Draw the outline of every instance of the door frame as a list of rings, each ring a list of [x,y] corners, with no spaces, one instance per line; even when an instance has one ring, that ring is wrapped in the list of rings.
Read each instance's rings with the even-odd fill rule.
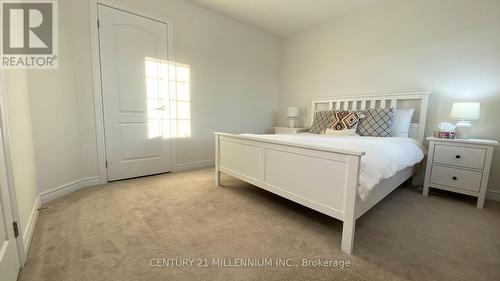
[[[90,31],[91,54],[93,85],[95,121],[96,129],[97,153],[99,176],[99,183],[103,184],[108,182],[108,178],[106,165],[106,149],[104,120],[103,99],[100,60],[99,35],[98,24],[98,4],[147,18],[163,23],[167,24],[167,61],[174,61],[173,48],[173,22],[170,18],[159,16],[127,4],[125,4],[112,0],[89,0],[90,20],[89,19]],[[170,139],[170,160],[171,166],[170,170],[173,172],[176,166],[175,161],[176,157],[175,152],[175,138]]]
[[[0,68],[0,131],[0,144],[3,144],[3,147],[0,147],[3,151],[0,155],[0,161],[3,161],[5,165],[6,178],[8,186],[9,198],[12,216],[13,221],[17,221],[19,229],[19,234],[16,238],[16,243],[21,269],[24,265],[27,258],[27,252],[24,247],[23,237],[20,224],[19,226],[20,221],[13,175],[13,168],[11,158],[10,142],[6,109],[6,90],[5,85],[4,70]]]

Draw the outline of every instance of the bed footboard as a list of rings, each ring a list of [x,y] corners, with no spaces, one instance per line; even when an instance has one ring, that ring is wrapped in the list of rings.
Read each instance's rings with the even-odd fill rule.
[[[364,154],[360,152],[348,151],[340,151],[319,147],[299,146],[283,142],[260,140],[247,136],[236,135],[221,133],[215,133],[216,153],[215,184],[220,185],[220,173],[223,172],[305,206],[343,221],[342,251],[352,254],[355,224],[355,209],[359,171],[360,157]]]

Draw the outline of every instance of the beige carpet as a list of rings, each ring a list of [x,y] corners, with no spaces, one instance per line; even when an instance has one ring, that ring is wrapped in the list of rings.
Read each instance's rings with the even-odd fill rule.
[[[291,202],[230,177],[223,176],[223,188],[213,186],[213,169],[196,171],[162,175],[112,183],[104,186],[86,188],[50,203],[51,208],[40,213],[26,266],[19,280],[48,280],[52,281],[103,280],[500,280],[500,203],[487,200],[484,211],[476,209],[474,200],[468,197],[434,192],[430,197],[423,197],[412,187],[401,187],[358,220],[353,257],[340,252],[341,222]],[[222,267],[211,264],[214,258],[225,259],[226,264],[239,258],[272,259],[278,258],[289,259],[300,266],[285,267]],[[152,267],[149,262],[156,258],[195,258],[193,266],[181,267]],[[301,267],[302,258],[350,261],[350,267]],[[207,259],[209,267],[197,267],[198,259]]]

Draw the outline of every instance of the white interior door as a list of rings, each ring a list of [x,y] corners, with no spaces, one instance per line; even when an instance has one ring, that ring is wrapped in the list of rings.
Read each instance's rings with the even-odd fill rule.
[[[0,134],[0,211],[0,279],[3,281],[16,281],[20,267],[20,263],[16,239],[14,233],[12,212],[9,193],[3,146],[3,142]]]
[[[171,170],[170,152],[170,136],[168,80],[167,24],[141,16],[105,6],[98,5],[100,52],[105,133],[108,181],[167,172]]]

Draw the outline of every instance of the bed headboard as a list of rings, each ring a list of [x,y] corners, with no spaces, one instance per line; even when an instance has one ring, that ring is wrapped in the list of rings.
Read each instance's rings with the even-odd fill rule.
[[[346,96],[340,96],[328,98],[323,98],[313,99],[309,116],[310,118],[309,122],[312,124],[314,113],[321,110],[361,110],[373,108],[393,108],[397,109],[404,108],[415,108],[413,120],[418,120],[418,122],[412,121],[411,127],[409,133],[409,137],[413,138],[422,143],[423,143],[425,136],[425,128],[427,113],[429,97],[430,92],[416,92],[414,93],[375,94],[373,95]]]

